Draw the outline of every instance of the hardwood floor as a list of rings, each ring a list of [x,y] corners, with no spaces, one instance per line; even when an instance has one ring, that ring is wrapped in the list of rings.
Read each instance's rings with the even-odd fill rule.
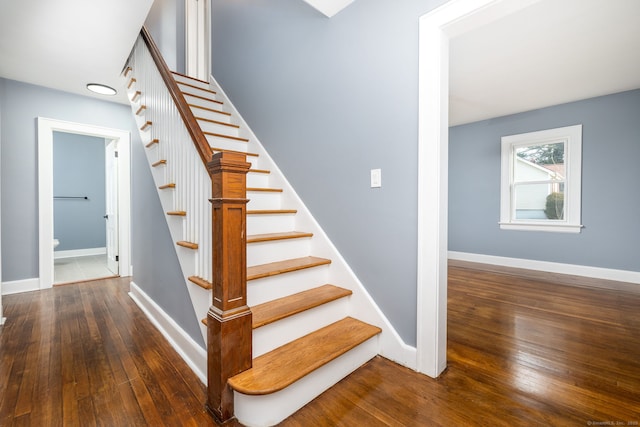
[[[130,278],[103,280],[55,287],[49,290],[4,296],[3,300],[7,321],[0,331],[0,426],[215,426],[204,408],[205,390],[203,385],[127,295]]]
[[[449,271],[448,338],[448,369],[435,381],[378,357],[329,390],[284,422],[284,426],[534,426],[640,425],[640,294],[563,286],[551,281],[528,280],[518,276],[452,267]]]
[[[283,422],[282,426],[534,426],[640,425],[640,294],[563,286],[548,280],[526,279],[513,275],[452,267],[449,280],[449,330],[448,369],[435,381],[378,356]],[[62,286],[45,291],[3,296],[7,321],[0,331],[0,426],[188,426],[215,426],[204,410],[205,388],[128,297],[128,278]]]

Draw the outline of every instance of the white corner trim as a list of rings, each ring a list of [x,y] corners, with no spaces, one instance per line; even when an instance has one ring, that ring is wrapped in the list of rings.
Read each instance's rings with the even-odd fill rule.
[[[351,4],[355,0],[303,0],[308,4],[315,8],[326,16],[330,18]]]
[[[2,295],[7,295],[26,292],[35,291],[41,288],[39,278],[32,278],[28,279],[6,282],[2,282]]]
[[[158,305],[140,288],[132,281],[130,284],[130,290],[129,295],[152,323],[168,341],[192,370],[199,378],[203,384],[207,384],[207,352],[194,340]]]
[[[449,254],[449,259],[487,264],[555,273],[579,276],[598,279],[640,284],[640,272],[570,264],[514,258],[488,255],[450,251]]]

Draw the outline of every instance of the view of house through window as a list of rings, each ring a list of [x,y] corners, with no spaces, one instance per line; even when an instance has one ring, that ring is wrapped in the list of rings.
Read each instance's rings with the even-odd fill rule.
[[[504,229],[570,232],[581,232],[581,165],[582,125],[564,127],[502,137],[500,227]]]
[[[514,179],[515,219],[564,220],[565,141],[560,142],[521,146],[515,148]]]

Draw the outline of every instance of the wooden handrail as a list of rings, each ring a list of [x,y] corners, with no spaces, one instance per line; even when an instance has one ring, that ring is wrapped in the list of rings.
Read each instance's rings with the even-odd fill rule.
[[[171,73],[158,48],[147,29],[144,26],[141,31],[141,35],[152,57],[179,112],[188,131],[205,166],[212,160],[213,152],[204,134],[200,128],[190,108]]]

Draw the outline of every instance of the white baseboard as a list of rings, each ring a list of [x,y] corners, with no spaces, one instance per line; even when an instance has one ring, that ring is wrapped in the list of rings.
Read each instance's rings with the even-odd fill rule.
[[[130,284],[130,290],[129,295],[154,325],[162,334],[204,384],[207,384],[207,352],[192,338],[159,306],[141,289],[132,281]]]
[[[71,250],[54,251],[54,259],[77,257],[87,256],[102,255],[106,254],[106,247],[101,247],[97,248],[91,248]]]
[[[1,289],[2,295],[6,295],[19,293],[40,290],[40,282],[39,278],[30,278],[32,279],[27,279],[7,282],[3,282]]]
[[[551,262],[522,259],[478,254],[449,251],[448,255],[450,260],[456,260],[487,264],[554,273],[586,277],[591,278],[612,281],[625,282],[635,284],[640,284],[640,272],[604,268]]]

